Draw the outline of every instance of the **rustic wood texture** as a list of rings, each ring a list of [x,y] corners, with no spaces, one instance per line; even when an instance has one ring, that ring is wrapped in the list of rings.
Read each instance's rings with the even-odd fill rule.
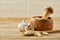
[[[52,30],[53,26],[53,19],[50,17],[49,16],[46,21],[46,18],[44,18],[41,16],[35,16],[31,18],[31,25],[33,26],[36,31],[43,31],[48,30]]]
[[[17,26],[22,20],[23,19],[25,18],[18,19],[20,18],[4,18],[6,19],[3,18],[1,19],[0,20],[0,40],[60,40],[60,33],[52,33],[47,36],[42,35],[44,36],[40,37],[32,36],[23,36],[23,34],[19,32],[18,28],[17,27]],[[55,20],[54,18],[54,25],[53,30],[55,30],[60,29],[60,18],[56,18]],[[29,20],[29,19],[26,18],[26,20],[30,21]]]

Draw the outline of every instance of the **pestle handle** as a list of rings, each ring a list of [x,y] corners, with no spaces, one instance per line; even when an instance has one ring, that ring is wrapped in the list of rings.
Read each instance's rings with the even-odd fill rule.
[[[48,17],[52,14],[50,13],[45,13],[44,18],[44,19],[48,19]]]
[[[48,18],[53,12],[53,8],[51,7],[47,7],[45,10],[46,12],[44,16],[43,17],[44,19],[48,19]]]

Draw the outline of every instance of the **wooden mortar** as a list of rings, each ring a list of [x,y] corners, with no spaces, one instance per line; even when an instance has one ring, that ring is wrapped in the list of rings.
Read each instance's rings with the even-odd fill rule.
[[[35,16],[31,18],[31,24],[34,28],[34,30],[39,31],[41,31],[52,30],[53,26],[53,19],[51,17],[47,17],[49,18],[45,20],[46,19],[42,19],[42,16]],[[40,18],[40,20],[37,20],[36,17]]]
[[[34,28],[36,31],[41,31],[52,30],[53,26],[53,19],[50,17],[49,17],[53,12],[53,8],[51,7],[47,7],[45,10],[45,15],[43,16],[33,16],[31,19],[31,24]]]

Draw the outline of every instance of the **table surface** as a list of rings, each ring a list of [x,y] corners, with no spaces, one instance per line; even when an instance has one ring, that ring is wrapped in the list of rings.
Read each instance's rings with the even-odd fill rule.
[[[44,35],[40,37],[34,36],[22,36],[24,35],[20,32],[19,31],[17,27],[17,25],[21,22],[19,21],[0,21],[0,40],[60,40],[60,33],[52,33],[47,36],[44,36]],[[58,18],[56,19],[54,19],[54,25],[53,30],[56,30],[60,29],[60,19]]]

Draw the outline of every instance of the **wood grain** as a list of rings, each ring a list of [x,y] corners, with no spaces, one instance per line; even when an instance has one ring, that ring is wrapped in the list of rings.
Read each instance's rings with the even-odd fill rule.
[[[17,25],[23,20],[19,18],[17,19],[13,19],[15,18],[11,19],[7,18],[9,19],[4,18],[6,19],[2,18],[4,19],[0,19],[0,40],[41,40],[39,39],[44,40],[60,40],[60,33],[55,33],[47,35],[49,36],[45,36],[43,35],[42,37],[30,36],[22,36],[24,35],[20,32],[19,31],[17,27]],[[60,29],[60,18],[55,18],[54,21],[54,26],[53,30],[55,30]],[[25,19],[28,20],[29,22],[29,19]],[[23,19],[24,19],[24,18],[23,17]]]

